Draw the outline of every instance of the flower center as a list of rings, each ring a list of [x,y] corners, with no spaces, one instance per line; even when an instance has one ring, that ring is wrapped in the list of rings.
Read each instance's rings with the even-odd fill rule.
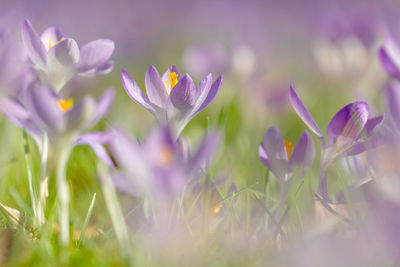
[[[292,143],[286,140],[284,140],[285,149],[286,151],[288,160],[289,160],[293,151],[293,148]]]
[[[221,210],[221,209],[223,206],[224,205],[220,204],[216,206],[213,211],[215,213],[213,214],[218,214]]]
[[[165,87],[168,94],[169,95],[174,86],[178,83],[178,74],[174,72],[170,72],[168,73],[168,77],[165,81]]]
[[[59,107],[62,112],[66,112],[72,109],[74,105],[74,102],[72,98],[67,98],[69,99],[61,99],[57,100],[57,103]]]
[[[161,149],[157,159],[159,164],[165,167],[170,166],[174,158],[173,152],[169,146],[163,146]]]
[[[49,39],[48,49],[50,50],[52,47],[52,36],[50,36]],[[65,40],[65,39],[63,36],[60,40],[55,43],[55,45],[57,45],[61,42]]]

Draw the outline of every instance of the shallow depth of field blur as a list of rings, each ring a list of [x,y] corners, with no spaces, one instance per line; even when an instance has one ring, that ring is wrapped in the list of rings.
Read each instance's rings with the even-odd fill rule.
[[[114,41],[113,68],[109,74],[87,77],[76,75],[60,90],[61,98],[73,98],[76,104],[88,95],[97,98],[110,88],[114,88],[115,96],[110,110],[105,117],[85,132],[122,132],[138,147],[143,148],[143,157],[131,158],[129,153],[117,155],[109,143],[101,144],[117,166],[109,167],[100,160],[89,146],[75,146],[70,154],[65,173],[69,195],[68,242],[63,244],[57,168],[50,170],[43,221],[38,222],[33,209],[31,191],[39,198],[41,181],[41,149],[29,134],[9,119],[7,106],[1,102],[0,135],[0,265],[11,266],[267,266],[396,266],[400,264],[400,82],[400,48],[400,23],[400,2],[395,0],[324,1],[198,0],[189,1],[125,0],[18,1],[0,0],[0,96],[24,101],[27,96],[15,94],[17,73],[33,64],[25,52],[20,29],[27,18],[40,35],[48,26],[57,26],[80,46],[97,39],[106,38]],[[137,173],[151,172],[146,166],[146,140],[168,129],[160,125],[151,112],[130,98],[121,81],[121,71],[125,70],[145,93],[145,73],[152,64],[162,74],[173,64],[184,74],[188,73],[196,85],[211,72],[214,82],[220,74],[224,78],[214,101],[187,123],[179,137],[177,152],[185,154],[177,164],[176,176],[185,178],[185,168],[206,142],[213,137],[214,141],[191,178],[181,187],[175,175],[154,173],[152,184],[139,194],[147,176],[137,177]],[[302,136],[313,143],[315,152],[310,162],[302,161],[279,177],[282,170],[273,169],[296,153],[293,148]],[[347,104],[368,103],[366,114],[351,113],[344,127],[337,126],[335,143],[331,144],[326,129],[336,113]],[[268,154],[266,131],[278,129],[285,140],[284,156]],[[299,97],[322,132],[320,137],[313,126],[300,116],[293,101],[293,93]],[[152,147],[155,156],[169,164],[172,151]],[[131,184],[112,174],[122,173],[124,165],[129,165]],[[50,151],[47,166],[56,165],[57,151]],[[164,183],[181,188],[172,192],[162,189]],[[264,164],[259,155],[264,148],[270,163]],[[365,126],[368,119],[377,118],[376,128]],[[33,188],[29,189],[28,169],[32,172]],[[328,192],[321,190],[321,182],[326,177]],[[88,212],[94,195],[93,210]]]

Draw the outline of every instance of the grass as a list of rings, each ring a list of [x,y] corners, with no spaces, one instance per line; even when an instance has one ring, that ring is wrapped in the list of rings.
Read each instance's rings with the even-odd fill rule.
[[[143,211],[143,201],[120,193],[114,201],[119,201],[124,209],[120,212],[109,206],[115,213],[108,213],[106,198],[113,197],[112,191],[108,186],[102,188],[95,155],[88,147],[75,147],[67,164],[67,179],[71,192],[70,245],[64,249],[59,243],[58,208],[56,204],[56,189],[54,172],[49,180],[49,193],[45,215],[47,220],[44,226],[38,228],[32,218],[35,212],[30,204],[37,201],[31,192],[39,192],[40,156],[32,139],[24,137],[22,130],[13,125],[2,116],[0,120],[0,202],[9,207],[19,210],[21,214],[18,224],[12,223],[12,217],[1,208],[0,264],[7,266],[72,266],[185,265],[236,266],[266,263],[274,265],[279,244],[289,235],[299,235],[313,225],[313,197],[318,177],[316,167],[301,181],[294,181],[282,220],[275,221],[273,214],[278,205],[280,189],[275,177],[264,167],[258,157],[258,147],[267,128],[273,125],[279,126],[285,138],[295,143],[306,127],[289,107],[284,107],[279,116],[270,116],[274,111],[257,104],[258,96],[249,89],[235,87],[234,78],[227,76],[215,102],[192,121],[182,133],[196,143],[208,129],[216,127],[223,133],[223,141],[207,175],[200,182],[206,188],[204,192],[193,197],[183,196],[174,208],[177,216],[184,219],[184,225],[176,233],[188,231],[187,241],[177,235],[170,242],[171,246],[153,249],[151,236],[147,237],[137,232],[134,226],[135,217]],[[126,97],[115,72],[111,83],[118,84],[116,101],[108,118],[99,124],[95,129],[104,129],[110,125],[118,124],[141,139],[155,123],[150,114]],[[299,94],[313,99],[310,110],[323,130],[329,120],[338,109],[349,102],[346,96],[327,89],[319,90],[326,85],[322,83],[309,88],[303,87]],[[118,219],[125,219],[130,231],[129,237]],[[276,229],[272,235],[264,230],[274,224]],[[233,193],[228,191],[233,183],[237,187]],[[219,197],[212,200],[213,191]],[[222,204],[223,210],[214,212]]]

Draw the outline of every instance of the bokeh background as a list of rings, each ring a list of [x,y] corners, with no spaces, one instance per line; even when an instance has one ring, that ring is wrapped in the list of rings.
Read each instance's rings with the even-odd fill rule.
[[[252,189],[261,191],[257,183],[266,173],[257,155],[258,147],[267,128],[273,125],[279,126],[285,138],[293,141],[298,140],[305,127],[288,104],[287,93],[289,85],[293,85],[310,110],[321,129],[325,129],[334,113],[348,103],[357,100],[368,100],[374,115],[378,115],[383,110],[380,96],[387,79],[378,61],[377,50],[389,32],[395,31],[400,24],[400,2],[395,0],[323,1],[318,0],[302,1],[289,0],[275,1],[204,0],[170,1],[141,0],[137,1],[120,0],[62,1],[47,0],[23,1],[0,0],[0,25],[13,35],[16,44],[21,44],[20,29],[23,19],[29,19],[39,33],[50,25],[56,25],[81,45],[99,38],[109,38],[115,42],[114,62],[115,66],[111,74],[96,78],[78,78],[68,85],[79,94],[79,90],[92,90],[96,96],[109,87],[116,88],[117,95],[110,114],[97,128],[106,129],[110,124],[119,126],[141,139],[156,123],[151,114],[131,100],[124,91],[120,78],[120,69],[126,69],[144,90],[144,78],[147,67],[154,64],[161,73],[171,65],[177,65],[182,73],[189,73],[197,83],[210,72],[216,77],[220,74],[224,74],[224,81],[219,94],[213,104],[200,114],[186,128],[183,134],[195,140],[201,138],[205,130],[219,126],[224,136],[214,172],[234,182],[239,189],[256,184]],[[16,207],[21,207],[28,195],[23,163],[23,146],[20,137],[22,131],[1,116],[0,157],[2,163],[0,185],[0,201]],[[100,192],[95,175],[95,155],[87,148],[76,148],[69,166],[68,174],[75,197],[75,219],[83,218],[93,192]],[[110,224],[101,195],[95,208],[94,220],[105,228]]]

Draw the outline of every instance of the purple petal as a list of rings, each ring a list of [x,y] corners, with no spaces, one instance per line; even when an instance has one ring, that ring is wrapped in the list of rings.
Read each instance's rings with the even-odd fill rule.
[[[310,129],[314,133],[321,138],[323,137],[321,131],[314,120],[312,116],[303,103],[296,93],[292,86],[290,86],[289,93],[289,99],[291,104],[293,108],[297,114]]]
[[[71,110],[65,113],[67,119],[66,130],[74,130],[78,131],[86,129],[90,127],[95,113],[96,107],[96,103],[94,99],[90,96],[85,96],[82,100],[77,103]]]
[[[107,63],[107,62],[111,57],[113,53],[114,49],[114,42],[110,40],[106,39],[100,39],[91,42],[85,45],[81,48],[80,55],[80,60],[76,69],[80,72],[89,72]]]
[[[397,46],[390,40],[389,40],[380,48],[378,53],[380,61],[383,67],[388,74],[393,77],[400,78],[400,71],[399,67],[400,61],[400,52]]]
[[[195,103],[195,99],[196,89],[192,79],[191,78],[187,73],[178,83],[173,89],[171,92],[170,97],[171,102],[175,108],[176,108],[184,112],[191,109]]]
[[[107,131],[109,132],[92,132],[81,135],[79,137],[76,143],[76,144],[80,145],[81,144],[86,144],[88,140],[89,141],[102,144],[106,144],[111,142],[114,138],[114,133]]]
[[[42,131],[38,127],[32,118],[31,114],[29,112],[19,101],[10,99],[3,98],[0,103],[1,109],[7,118],[14,123],[20,127],[26,129],[29,133],[35,137],[39,137],[42,135]]]
[[[133,100],[137,103],[141,105],[155,115],[156,115],[156,111],[155,110],[151,104],[148,98],[138,86],[134,80],[131,77],[125,70],[121,70],[121,79],[126,92],[131,99]]]
[[[84,73],[81,73],[81,75],[88,76],[105,75],[110,73],[113,69],[114,65],[114,61],[110,60],[105,64],[101,66]]]
[[[297,144],[294,149],[289,161],[289,167],[292,167],[294,165],[299,165],[306,168],[311,168],[315,157],[315,148],[314,143],[310,135],[307,131],[304,131]]]
[[[55,51],[55,55],[58,62],[62,64],[64,66],[70,66],[74,65],[79,61],[80,55],[79,48],[75,40],[71,39],[66,39],[58,44],[54,47]]]
[[[191,158],[189,161],[189,173],[194,173],[198,171],[202,165],[210,160],[213,153],[217,150],[218,144],[220,139],[218,133],[210,133],[209,135],[205,137],[199,146],[196,152]]]
[[[87,127],[90,127],[98,123],[109,111],[113,102],[115,94],[115,90],[111,88],[104,92],[102,96],[101,96],[96,100],[96,104],[94,117],[91,121]]]
[[[63,126],[65,122],[65,117],[63,113],[59,107],[57,103],[58,98],[54,94],[52,88],[47,85],[41,85],[38,83],[34,83],[27,90],[27,100],[29,108],[33,115],[35,120],[43,127],[47,130],[54,130],[59,131]]]
[[[180,151],[180,146],[173,137],[171,130],[167,127],[162,127],[156,129],[151,132],[144,142],[142,147],[146,154],[146,156],[154,161],[156,165],[164,165],[160,167],[170,167],[170,165],[166,166],[163,162],[163,160],[159,160],[161,155],[165,154],[165,151],[169,151],[167,153],[172,158],[168,160],[171,164]]]
[[[119,129],[116,129],[113,131],[114,137],[109,145],[111,153],[114,158],[119,166],[126,170],[130,172],[138,175],[138,178],[146,179],[146,170],[148,163],[145,158],[139,145],[135,142],[127,135]]]
[[[24,20],[22,27],[22,38],[26,52],[34,64],[37,64],[42,66],[46,65],[46,49],[41,40],[29,21],[30,20]]]
[[[95,153],[97,157],[109,166],[111,167],[115,167],[115,166],[110,156],[107,151],[103,145],[103,144],[108,143],[112,140],[113,136],[113,134],[109,132],[91,132],[93,133],[89,133],[79,136],[78,140],[76,141],[76,145],[89,145]]]
[[[195,115],[197,114],[208,106],[215,98],[218,93],[220,88],[222,84],[223,79],[222,75],[220,75],[211,86],[211,87],[204,100],[198,109],[195,113]],[[206,90],[203,91],[207,92]],[[199,98],[201,98],[200,96]],[[206,86],[207,88],[207,85]]]
[[[123,193],[126,193],[135,196],[141,196],[142,192],[140,190],[140,185],[136,184],[134,180],[129,177],[128,175],[117,171],[113,171],[111,174],[111,178],[112,182],[116,189]]]
[[[147,95],[151,103],[158,106],[158,107],[165,108],[166,106],[167,100],[169,96],[168,95],[165,85],[163,83],[157,70],[154,66],[150,66],[147,71],[145,77],[145,83]]]
[[[42,34],[40,37],[41,40],[47,50],[49,50],[53,47],[64,38],[66,37],[66,35],[62,33],[62,32],[58,27],[54,26],[50,27],[48,27]]]
[[[368,150],[373,149],[385,143],[386,142],[386,138],[383,136],[377,136],[375,137],[374,137],[369,140],[353,145],[351,148],[341,155],[342,156],[351,156],[360,154]]]
[[[392,81],[388,86],[386,90],[386,96],[387,106],[391,121],[397,129],[398,130],[400,130],[400,83],[397,81]]]
[[[271,169],[271,165],[268,160],[268,157],[266,153],[264,148],[264,144],[262,144],[264,143],[260,144],[258,152],[260,158],[263,164],[269,169]]]
[[[383,115],[368,119],[364,127],[363,131],[365,135],[366,138],[368,138],[376,134],[380,129],[382,125],[384,119],[384,115]]]
[[[288,168],[287,155],[282,135],[280,131],[276,126],[271,126],[265,134],[263,144],[268,160],[271,166],[270,170],[276,175],[279,180],[282,180],[287,172]]]
[[[329,145],[335,144],[341,147],[349,146],[356,140],[357,140],[366,123],[368,119],[368,115],[369,111],[368,104],[364,102],[354,102],[343,107],[331,120],[327,128],[328,142]]]

